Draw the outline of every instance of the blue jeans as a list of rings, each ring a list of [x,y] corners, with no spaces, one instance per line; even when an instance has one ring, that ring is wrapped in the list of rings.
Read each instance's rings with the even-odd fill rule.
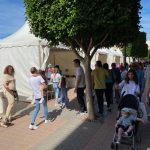
[[[59,88],[57,86],[56,88],[52,88],[54,89],[55,99],[56,104],[58,104],[59,91]]]
[[[35,100],[36,104],[35,110],[33,115],[32,118],[31,124],[33,125],[38,114],[40,110],[40,102],[39,104],[40,99],[37,99]],[[43,102],[44,114],[45,120],[48,120],[48,114],[47,101],[45,96],[44,98],[45,100]]]
[[[60,106],[64,105],[63,104],[64,102],[66,106],[67,106],[69,102],[67,94],[67,89],[65,88],[61,88],[61,92],[60,101]]]

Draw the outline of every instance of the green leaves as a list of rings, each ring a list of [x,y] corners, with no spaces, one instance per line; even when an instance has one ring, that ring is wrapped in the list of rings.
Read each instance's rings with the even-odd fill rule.
[[[140,19],[139,12],[141,8],[140,4],[140,0],[44,0],[24,0],[25,5],[26,9],[27,18],[31,26],[31,30],[35,35],[46,39],[54,44],[61,42],[67,45],[69,43],[73,46],[77,48],[79,47],[79,44],[86,49],[88,49],[89,42],[92,37],[92,48],[102,41],[107,34],[109,33],[103,44],[99,44],[99,47],[107,47],[112,46],[116,44],[131,42],[136,35],[139,30],[139,21]],[[80,43],[76,43],[74,39],[78,39]]]
[[[128,43],[126,47],[127,56],[132,57],[140,58],[147,57],[148,55],[148,47],[146,43],[146,33],[144,32],[139,32],[137,36],[132,43]],[[125,48],[124,46],[123,50],[124,52],[124,48]]]

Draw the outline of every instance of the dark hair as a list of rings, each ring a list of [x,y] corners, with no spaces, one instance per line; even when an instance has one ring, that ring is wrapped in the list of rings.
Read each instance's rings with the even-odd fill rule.
[[[66,87],[66,79],[64,75],[63,77],[62,75],[61,80],[60,86],[61,88]]]
[[[108,70],[109,69],[109,65],[106,63],[104,63],[103,66],[104,69]]]
[[[30,70],[30,71],[32,74],[37,73],[38,73],[38,69],[37,71],[36,67],[32,67]]]
[[[97,68],[98,67],[102,67],[102,65],[101,61],[96,61]]]
[[[78,59],[74,59],[73,62],[80,65],[80,60]]]
[[[55,68],[57,68],[59,70],[60,69],[59,65],[55,65],[54,69]]]
[[[15,72],[13,66],[9,65],[7,66],[6,66],[4,70],[4,74],[9,74],[9,70],[8,72],[9,68],[12,68],[12,73],[14,73]]]
[[[112,68],[116,68],[116,63],[112,63],[111,66]]]
[[[125,79],[126,82],[129,83],[129,79],[130,80],[128,76],[129,73],[132,73],[134,75],[133,80],[136,84],[138,84],[138,80],[136,72],[134,69],[130,69],[127,74],[126,78]]]
[[[41,76],[45,81],[46,86],[48,83],[45,73],[46,72],[40,69],[39,71],[38,71]]]

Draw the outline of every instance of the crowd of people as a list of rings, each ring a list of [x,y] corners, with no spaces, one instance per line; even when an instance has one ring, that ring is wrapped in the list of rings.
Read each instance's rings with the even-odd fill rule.
[[[148,71],[148,67],[142,63],[134,62],[129,65],[125,64],[125,67],[122,63],[119,67],[114,63],[111,64],[111,69],[109,69],[109,65],[106,63],[102,64],[101,61],[97,61],[95,65],[95,69],[91,71],[91,78],[94,100],[97,101],[98,110],[97,114],[99,117],[104,115],[104,96],[107,103],[107,111],[110,112],[112,111],[111,106],[115,101],[115,99],[118,104],[121,97],[130,94],[135,95],[140,101],[145,88],[145,102],[150,105],[149,97],[150,89],[150,80]],[[35,125],[36,118],[40,110],[40,105],[43,104],[45,123],[48,123],[47,90],[49,88],[49,84],[52,85],[55,99],[55,105],[57,110],[59,106],[61,110],[63,107],[69,108],[69,99],[67,93],[67,86],[66,77],[64,73],[60,69],[58,64],[53,67],[50,63],[46,69],[47,70],[39,70],[33,66],[30,70],[31,76],[29,80],[33,93],[35,106],[35,110],[32,117],[31,122],[28,129],[36,129],[39,127]],[[11,117],[11,112],[14,105],[15,101],[18,101],[18,94],[16,88],[16,84],[14,76],[15,71],[12,65],[8,65],[4,70],[4,75],[2,80],[3,86],[3,97],[8,100],[8,105],[6,111],[1,120],[1,126],[8,127],[8,124],[11,123],[12,115]],[[78,105],[79,103],[80,112],[83,113],[87,112],[87,108],[86,106],[84,92],[86,87],[85,80],[85,73],[83,68],[79,59],[73,60],[75,71],[75,86],[74,91],[77,95]]]

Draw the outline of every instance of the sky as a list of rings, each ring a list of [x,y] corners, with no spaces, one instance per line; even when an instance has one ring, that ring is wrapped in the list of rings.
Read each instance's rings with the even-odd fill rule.
[[[25,22],[25,9],[23,4],[23,0],[0,0],[0,39],[4,38],[16,32]],[[141,15],[142,19],[141,20],[141,24],[142,28],[139,30],[146,32],[147,34],[147,39],[149,39],[150,41],[150,0],[141,0],[141,4],[143,7],[142,12],[141,10]]]

